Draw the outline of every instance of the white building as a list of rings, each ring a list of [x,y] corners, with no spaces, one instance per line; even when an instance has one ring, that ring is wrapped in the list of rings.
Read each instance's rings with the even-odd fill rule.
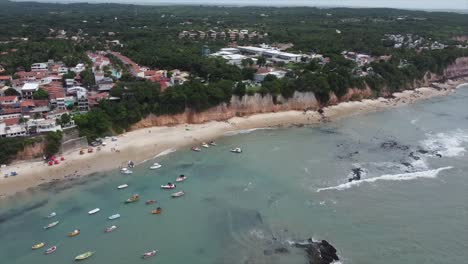
[[[44,71],[48,69],[48,64],[46,63],[35,63],[31,65],[31,71]]]
[[[23,98],[32,99],[33,97],[33,93],[39,90],[39,84],[34,82],[35,83],[25,83],[21,89],[21,93]]]
[[[287,63],[290,62],[300,62],[303,55],[301,54],[297,54],[285,52],[280,51],[267,46],[263,47],[243,46],[239,46],[238,49],[239,49],[241,53],[265,57],[273,61],[278,61],[276,62],[282,61]]]
[[[263,82],[266,76],[269,75],[273,75],[277,77],[279,79],[284,78],[286,74],[286,71],[278,70],[273,70],[271,71],[259,73],[256,73],[254,76],[254,81],[258,83],[259,83]]]
[[[27,134],[26,128],[24,126],[20,125],[15,125],[7,126],[4,122],[0,122],[0,137],[11,137],[26,136]]]

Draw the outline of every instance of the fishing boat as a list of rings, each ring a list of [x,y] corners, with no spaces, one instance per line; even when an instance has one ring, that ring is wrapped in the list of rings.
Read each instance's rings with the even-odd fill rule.
[[[111,220],[117,219],[121,217],[120,214],[115,214],[110,216],[109,215],[108,219]]]
[[[138,201],[140,197],[139,196],[138,194],[135,194],[130,197],[130,198],[125,201],[125,203],[132,203]]]
[[[51,247],[47,249],[46,249],[44,253],[46,254],[50,254],[56,251],[57,250],[57,246],[53,246]]]
[[[205,148],[209,148],[209,145],[205,142],[203,142],[201,146]]]
[[[157,202],[156,200],[148,200],[144,203],[147,205],[153,204]]]
[[[42,243],[39,243],[35,245],[32,246],[32,248],[33,250],[38,249],[44,247],[45,243],[41,242]]]
[[[77,229],[72,232],[68,233],[68,236],[71,237],[78,236],[76,235],[80,234],[80,230],[78,229]]]
[[[47,217],[48,218],[52,218],[56,216],[56,212],[54,212],[50,213]]]
[[[53,222],[49,224],[46,226],[44,226],[44,229],[49,229],[55,227],[58,223],[59,225],[59,221],[54,221],[56,222]]]
[[[151,213],[154,214],[160,214],[162,210],[161,206],[160,208],[159,206],[156,210],[152,210]]]
[[[100,208],[96,208],[88,212],[89,215],[92,215],[100,211]]]
[[[186,180],[188,178],[184,175],[180,175],[176,180],[176,182],[181,182]]]
[[[164,189],[172,189],[176,188],[176,185],[172,183],[169,183],[165,185],[161,185],[161,188]]]
[[[191,148],[191,150],[197,152],[201,152],[201,148],[197,147],[196,148],[195,146]]]
[[[133,168],[135,165],[133,161],[131,160],[127,162],[129,163],[127,164],[128,168]]]
[[[171,194],[171,197],[176,198],[180,197],[186,194],[182,191],[181,191]]]
[[[114,225],[110,227],[105,229],[105,232],[108,233],[113,231],[118,228],[117,227],[117,226]]]
[[[116,188],[120,189],[123,189],[128,187],[128,184],[122,184],[123,185],[120,185]]]
[[[231,149],[230,152],[235,153],[242,153],[242,149],[240,148],[233,148],[235,149]]]
[[[75,259],[76,261],[83,260],[84,260],[90,257],[95,253],[93,252],[90,251],[86,252],[76,256]]]
[[[149,258],[155,256],[157,254],[158,250],[152,250],[152,251],[144,253],[142,256],[143,259]]]
[[[210,140],[209,145],[213,146],[217,146],[217,143],[215,141],[211,141]]]
[[[150,168],[151,170],[158,169],[162,167],[162,165],[158,163],[154,163]]]
[[[133,171],[127,168],[122,168],[120,172],[123,174],[132,174],[133,172]]]

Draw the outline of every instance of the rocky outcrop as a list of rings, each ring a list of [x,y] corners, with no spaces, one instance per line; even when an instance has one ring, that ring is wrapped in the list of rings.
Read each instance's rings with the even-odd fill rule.
[[[308,239],[307,241],[299,243],[295,243],[296,247],[304,249],[307,255],[308,261],[309,264],[329,264],[340,259],[337,254],[337,250],[330,244],[325,240],[318,242],[313,241],[312,239]]]
[[[444,77],[448,79],[463,77],[468,76],[468,57],[462,57],[456,59],[455,62],[447,67],[444,72]]]
[[[45,142],[43,141],[41,142],[34,143],[31,145],[29,145],[25,147],[22,151],[18,152],[15,159],[18,160],[24,160],[37,158],[42,156],[45,148]]]

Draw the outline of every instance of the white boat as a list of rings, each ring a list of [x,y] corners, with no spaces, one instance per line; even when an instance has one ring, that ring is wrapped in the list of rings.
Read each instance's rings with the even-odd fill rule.
[[[144,259],[152,257],[156,255],[158,251],[159,250],[152,250],[152,251],[144,253],[142,256],[143,259],[144,257]]]
[[[151,170],[158,169],[162,167],[162,165],[158,163],[154,163],[150,168]]]
[[[56,212],[54,212],[50,213],[47,217],[48,218],[52,218],[56,216]]]
[[[134,172],[132,171],[127,168],[122,168],[121,171],[122,174],[131,174]]]
[[[209,145],[207,143],[203,142],[201,146],[205,148],[209,148]]]
[[[214,146],[216,146],[217,145],[215,141],[211,141],[210,143],[209,141],[209,145]]]
[[[233,148],[235,149],[231,149],[230,152],[235,153],[242,153],[242,149],[240,148]]]
[[[105,229],[105,231],[106,233],[114,231],[116,228],[117,230],[117,226],[114,225],[110,227]]]
[[[133,168],[135,165],[133,161],[131,160],[127,162],[129,163],[127,164],[128,168]]]
[[[109,215],[108,219],[111,220],[117,219],[121,217],[120,214],[115,214],[110,216]]]
[[[192,147],[191,150],[197,152],[201,152],[201,148],[197,147]]]
[[[88,212],[89,216],[90,215],[94,214],[100,211],[100,208],[96,208]]]
[[[44,253],[47,254],[49,254],[55,252],[57,250],[57,246],[53,246],[51,247],[47,249],[46,249]]]
[[[128,187],[128,184],[122,184],[123,185],[120,185],[116,188],[120,189],[123,189]]]
[[[171,194],[171,197],[176,198],[180,197],[186,194],[182,191],[181,191]]]
[[[59,221],[54,221],[56,222],[53,222],[49,224],[46,226],[44,226],[44,229],[48,229],[54,227],[58,224],[59,224]]]
[[[184,175],[180,175],[176,180],[176,182],[181,182],[186,180],[188,178]]]
[[[171,183],[169,183],[165,185],[161,185],[161,188],[164,189],[175,189],[176,187],[176,185]]]

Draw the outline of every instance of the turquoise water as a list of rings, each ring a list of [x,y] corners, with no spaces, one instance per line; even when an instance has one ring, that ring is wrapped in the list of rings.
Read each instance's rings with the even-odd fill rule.
[[[218,140],[218,146],[205,149],[200,153],[183,150],[156,159],[163,166],[160,170],[148,170],[153,160],[138,166],[130,177],[113,171],[32,191],[0,203],[0,257],[12,264],[34,263],[39,264],[72,263],[75,256],[89,250],[97,252],[85,263],[187,263],[307,263],[303,251],[291,248],[288,255],[271,254],[272,250],[293,241],[307,238],[326,239],[338,249],[342,263],[466,263],[468,258],[468,161],[468,88],[462,88],[452,95],[388,111],[347,118],[338,122],[311,127],[264,130],[224,137]],[[171,191],[162,191],[159,186],[175,179],[180,173],[190,177],[176,189],[185,191],[186,195],[178,199],[170,199]],[[58,245],[58,251],[45,256],[42,250],[33,251],[30,246],[42,241],[49,245]],[[351,170],[358,166],[364,170],[361,182],[347,183]],[[140,254],[158,248],[159,256],[141,261]],[[123,204],[134,193],[141,194],[141,201],[133,204]],[[43,231],[42,226],[59,219],[61,224],[52,229]],[[229,154],[229,149],[236,146],[243,147],[243,154]],[[66,234],[79,227],[81,235],[71,238]],[[149,212],[159,206],[163,208],[162,215],[153,215]],[[91,217],[86,213],[97,206],[102,211]],[[119,228],[111,233],[103,233],[104,229],[114,224]],[[120,219],[111,221],[106,218],[115,213],[123,215]],[[51,220],[44,217],[54,210],[59,215]],[[144,200],[157,199],[157,205],[145,205]],[[124,183],[130,184],[127,189],[117,190],[117,186]],[[420,150],[430,151],[423,155]]]

